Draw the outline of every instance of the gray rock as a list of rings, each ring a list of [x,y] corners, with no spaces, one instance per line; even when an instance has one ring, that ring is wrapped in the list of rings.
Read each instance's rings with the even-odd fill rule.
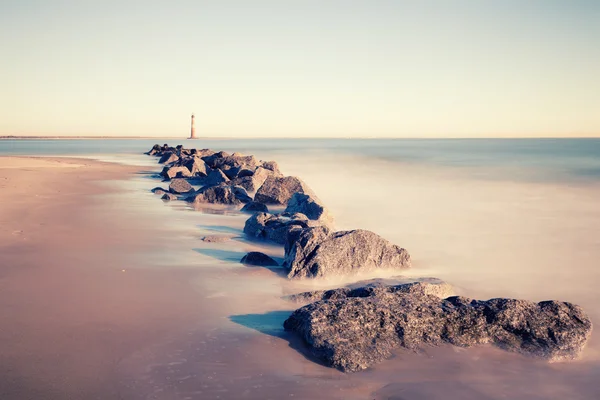
[[[193,203],[205,203],[220,204],[235,205],[245,203],[251,201],[251,197],[246,192],[243,188],[235,186],[225,185],[218,185],[220,186],[204,187],[193,197]]]
[[[169,186],[169,190],[171,193],[178,194],[183,194],[191,192],[194,190],[190,183],[184,179],[179,178],[175,178],[170,182]]]
[[[251,201],[242,207],[241,211],[246,212],[261,212],[268,213],[268,207],[264,204],[258,202],[252,201]]]
[[[249,252],[242,258],[240,262],[247,265],[266,266],[278,266],[278,263],[274,259],[267,255],[263,253],[259,252]]]
[[[156,144],[151,148],[152,149],[144,154],[148,155],[157,155],[162,152],[160,145]]]
[[[263,161],[261,164],[262,167],[273,172],[276,177],[282,177],[283,175],[280,171],[277,162],[273,161]]]
[[[172,200],[177,200],[177,196],[175,194],[169,193],[164,193],[164,195],[160,198],[163,200],[169,201]]]
[[[220,159],[230,157],[230,154],[226,152],[222,151],[218,152],[210,155],[204,156],[202,158],[210,168],[216,169],[219,168],[219,165],[223,165],[226,161],[220,161]]]
[[[164,167],[160,174],[162,176],[166,179],[180,178],[184,178],[191,177],[192,175],[188,169],[189,168],[187,168],[183,166],[167,166],[165,167]]]
[[[175,162],[179,160],[179,158],[175,152],[173,152],[167,151],[166,153],[165,151],[159,160],[159,163],[164,164],[169,164]]]
[[[229,182],[229,178],[220,170],[218,169],[214,169],[209,172],[207,176],[203,181],[204,186],[215,186],[224,183]]]
[[[310,219],[319,221],[323,224],[330,226],[333,226],[333,218],[327,209],[316,196],[303,193],[294,193],[288,202],[285,212],[293,214],[294,213],[301,213],[305,215]]]
[[[278,178],[277,177],[269,176],[255,194],[255,201],[261,202],[267,204],[277,204],[286,205],[294,193],[305,193],[315,195],[303,181],[296,177],[291,176]]]
[[[358,272],[367,272],[379,269],[401,269],[410,267],[410,255],[406,250],[395,245],[372,232],[364,230],[341,231],[328,234],[326,230],[318,228],[302,230],[293,243],[287,243],[286,248],[284,266],[289,270],[288,279],[323,277],[354,274]]]
[[[233,184],[241,186],[245,188],[249,192],[256,192],[263,184],[267,178],[271,176],[275,177],[274,173],[271,171],[262,167],[257,167],[252,175],[247,176],[243,176],[240,171],[237,176],[232,182]]]
[[[306,217],[298,214],[293,216],[278,215],[274,215],[262,212],[259,212],[250,217],[246,222],[244,228],[244,233],[251,238],[255,239],[271,241],[280,244],[285,244],[290,233],[296,230],[301,230],[310,227],[313,221],[309,221]]]
[[[349,372],[361,370],[390,357],[395,348],[419,349],[426,345],[435,345],[447,343],[463,347],[489,343],[504,349],[553,361],[567,360],[577,358],[591,335],[592,322],[580,307],[569,303],[550,301],[536,303],[522,300],[502,299],[479,301],[461,297],[451,297],[443,300],[437,297],[415,293],[395,292],[366,297],[348,297],[318,301],[296,310],[284,323],[284,328],[297,333],[308,345],[312,354],[331,366]]]
[[[191,176],[206,177],[211,170],[201,158],[197,157],[190,157],[185,159],[182,163],[190,172]]]
[[[441,298],[446,298],[455,295],[452,286],[447,283],[435,278],[401,279],[385,279],[377,278],[368,281],[364,281],[353,284],[346,287],[336,289],[312,291],[295,294],[283,297],[287,300],[305,304],[321,300],[336,299],[340,299],[350,297],[371,297],[379,295],[383,293],[394,293],[398,292],[425,295],[430,295]]]

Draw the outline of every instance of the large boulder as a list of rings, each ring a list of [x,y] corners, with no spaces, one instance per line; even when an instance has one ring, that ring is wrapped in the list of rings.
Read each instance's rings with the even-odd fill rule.
[[[394,293],[399,292],[426,295],[430,295],[441,298],[446,298],[454,295],[454,291],[451,285],[445,282],[435,278],[421,278],[413,279],[403,278],[399,279],[395,278],[378,278],[370,280],[358,282],[344,287],[335,289],[304,292],[283,297],[286,299],[293,302],[306,304],[322,300],[335,299],[341,299],[351,297],[372,297],[380,295],[384,293]]]
[[[192,175],[189,170],[189,169],[183,166],[165,166],[159,175],[163,176],[166,179],[181,178],[185,178],[192,177]]]
[[[305,193],[313,195],[313,193],[307,185],[303,181],[296,177],[291,176],[278,178],[278,177],[269,176],[255,194],[255,201],[261,202],[267,204],[278,204],[285,205],[295,193]]]
[[[333,225],[333,219],[328,210],[317,197],[309,194],[301,193],[294,193],[288,202],[285,212],[293,214],[294,213],[302,213],[312,220],[316,220],[326,225]]]
[[[591,335],[592,323],[581,307],[569,303],[553,301],[536,303],[522,300],[502,299],[479,301],[461,297],[452,297],[445,299],[423,294],[397,292],[365,297],[348,297],[318,301],[296,310],[284,323],[284,329],[298,333],[309,347],[312,354],[328,365],[349,372],[361,370],[390,357],[395,348],[419,349],[425,346],[447,343],[463,347],[491,343],[503,349],[537,357],[550,361],[567,360],[577,358]]]
[[[300,214],[288,215],[284,214],[276,215],[260,212],[251,216],[246,222],[244,228],[244,233],[249,237],[255,239],[271,241],[280,244],[284,244],[289,240],[288,237],[293,231],[299,231],[309,227],[314,226],[314,221],[310,221],[306,216]]]
[[[240,262],[247,265],[266,266],[278,266],[277,262],[272,258],[264,253],[258,252],[249,252],[242,258]]]
[[[406,250],[367,230],[340,231],[329,234],[325,229],[314,228],[303,230],[292,242],[288,242],[286,246],[284,265],[289,271],[288,278],[293,279],[324,277],[354,274],[361,272],[369,272],[381,269],[402,269],[410,267],[410,255]]]
[[[176,178],[171,181],[169,185],[169,190],[171,193],[178,194],[183,194],[191,192],[194,190],[190,183],[184,179],[178,178]]]
[[[217,204],[236,205],[250,202],[252,199],[243,188],[235,186],[223,185],[206,187],[199,190],[192,200],[195,203],[208,203]]]

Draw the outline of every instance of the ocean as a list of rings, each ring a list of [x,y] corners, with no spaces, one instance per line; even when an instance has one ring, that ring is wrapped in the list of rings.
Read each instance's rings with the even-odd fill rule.
[[[600,321],[600,267],[600,139],[368,139],[346,140],[335,139],[179,140],[162,138],[137,140],[0,140],[0,155],[75,156],[142,165],[151,173],[161,170],[155,158],[140,155],[157,143],[253,154],[262,159],[276,160],[284,174],[301,177],[331,210],[338,229],[370,229],[411,252],[414,265],[410,275],[438,277],[451,283],[459,294],[474,298],[512,297],[537,301],[553,299],[580,304],[595,322]],[[443,351],[398,357],[368,371],[335,381],[312,377],[323,388],[360,386],[371,387],[373,381],[383,384],[370,398],[418,399],[431,398],[590,399],[600,396],[600,340],[594,333],[581,360],[570,363],[548,364],[515,356],[472,349],[456,353]],[[281,318],[262,323],[263,329],[276,336],[281,330]],[[156,185],[137,176],[136,190],[144,191]],[[265,385],[282,380],[282,373],[267,370],[263,374],[273,377]],[[179,228],[190,231],[199,227],[183,218]],[[275,279],[264,283],[264,290],[272,293]],[[203,288],[227,293],[228,286]],[[278,348],[282,357],[294,350]],[[159,201],[148,196],[148,208]],[[444,396],[448,393],[463,393],[462,397]],[[291,382],[298,377],[294,374],[284,377]],[[426,362],[427,358],[436,358],[438,363]],[[160,215],[171,212],[163,207]],[[261,291],[260,283],[252,287]]]

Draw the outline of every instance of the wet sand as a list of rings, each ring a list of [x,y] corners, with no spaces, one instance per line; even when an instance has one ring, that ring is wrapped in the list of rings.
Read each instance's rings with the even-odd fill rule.
[[[288,282],[277,269],[242,266],[238,261],[249,250],[259,250],[281,258],[282,248],[246,242],[241,231],[247,215],[226,207],[209,207],[196,211],[183,202],[164,203],[148,190],[161,184],[149,174],[160,168],[132,167],[87,160],[56,159],[0,158],[1,210],[0,289],[0,398],[5,399],[350,399],[586,399],[599,397],[600,366],[594,342],[582,361],[560,364],[548,364],[485,346],[471,349],[447,347],[427,348],[418,353],[399,350],[394,358],[361,373],[347,374],[323,366],[306,357],[301,342],[283,331],[281,324],[296,306],[280,299],[282,295],[315,288],[336,286],[344,282]],[[342,191],[322,195],[344,225],[353,223],[344,213],[353,213],[347,192],[356,176],[331,170],[325,174],[302,167],[307,175],[300,174],[319,193],[335,173]],[[232,240],[213,244],[200,240],[204,235],[232,235]],[[428,276],[438,270],[422,265],[411,273]],[[446,272],[451,283],[462,283],[461,273]],[[281,164],[286,173],[295,174],[293,163]],[[427,263],[417,251],[416,264]],[[478,284],[468,294],[484,291]]]

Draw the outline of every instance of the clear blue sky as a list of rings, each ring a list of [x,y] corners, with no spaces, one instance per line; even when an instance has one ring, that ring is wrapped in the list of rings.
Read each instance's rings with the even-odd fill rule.
[[[303,0],[126,1],[66,1],[0,0],[0,135],[120,135],[183,136],[189,133],[189,114],[196,112],[198,133],[203,136],[420,137],[551,136],[600,136],[600,0],[399,1]]]

